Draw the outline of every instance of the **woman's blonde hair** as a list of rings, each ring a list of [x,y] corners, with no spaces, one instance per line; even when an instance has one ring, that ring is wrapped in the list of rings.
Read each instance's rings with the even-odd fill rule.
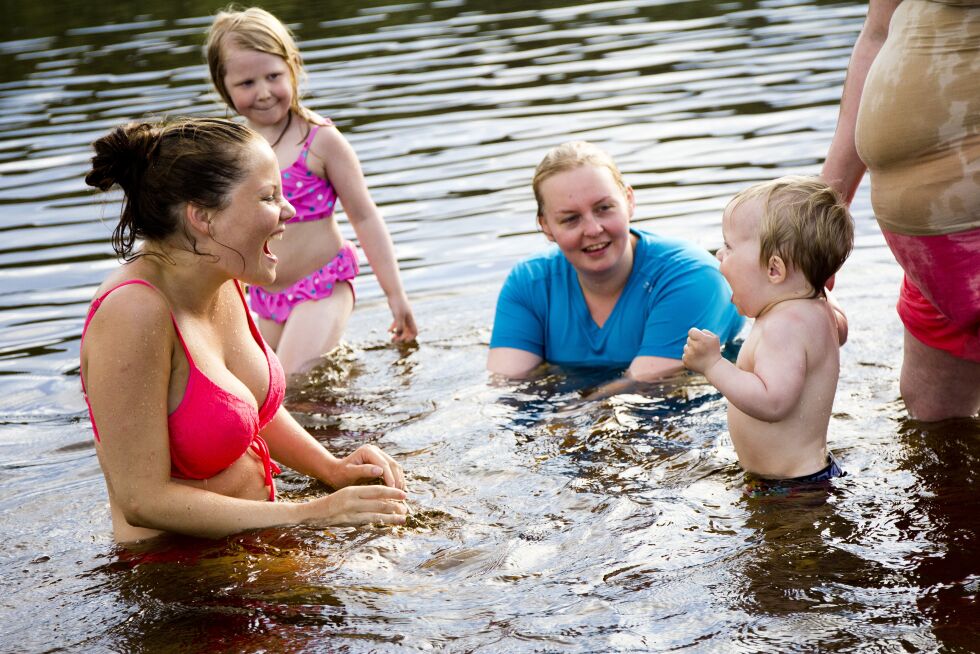
[[[539,218],[543,216],[543,201],[540,191],[540,187],[543,182],[554,175],[586,165],[607,169],[612,173],[614,180],[621,190],[626,193],[627,187],[618,168],[610,155],[600,148],[592,143],[584,141],[569,141],[555,147],[548,151],[535,170],[532,182],[532,186],[537,205],[537,214]]]
[[[240,10],[230,6],[216,14],[208,32],[206,44],[206,56],[212,82],[221,97],[229,107],[235,107],[224,81],[226,72],[222,50],[229,38],[239,47],[276,56],[284,60],[289,70],[293,92],[290,111],[307,121],[316,124],[324,124],[323,120],[300,103],[300,82],[306,78],[301,55],[290,30],[272,14],[258,7]]]
[[[730,202],[727,210],[731,211],[747,200],[760,198],[765,210],[759,226],[760,262],[765,268],[774,254],[803,273],[813,289],[814,296],[821,295],[828,279],[837,272],[849,255],[853,246],[853,221],[847,206],[838,192],[817,177],[797,176],[786,176],[771,181],[755,184],[737,194]]]

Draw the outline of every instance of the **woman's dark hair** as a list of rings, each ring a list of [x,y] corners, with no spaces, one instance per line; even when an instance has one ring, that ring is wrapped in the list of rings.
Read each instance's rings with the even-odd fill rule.
[[[115,185],[122,187],[125,198],[120,220],[113,233],[112,244],[116,254],[127,260],[134,258],[132,252],[136,239],[163,240],[182,230],[194,248],[194,241],[184,229],[180,211],[187,202],[212,211],[227,207],[231,190],[246,177],[246,148],[258,135],[246,126],[225,119],[209,118],[183,118],[167,123],[132,123],[118,127],[93,143],[95,154],[92,159],[92,169],[84,178],[88,185],[107,191]]]

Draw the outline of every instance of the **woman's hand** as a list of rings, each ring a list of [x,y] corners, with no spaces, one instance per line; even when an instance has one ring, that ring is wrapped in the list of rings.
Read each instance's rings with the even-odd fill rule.
[[[392,342],[400,342],[407,343],[415,340],[418,331],[411,308],[406,297],[402,296],[389,301],[389,306],[393,316],[393,320],[388,330],[392,337]]]
[[[372,481],[382,477],[386,486],[403,491],[405,487],[403,473],[400,465],[390,456],[374,445],[369,444],[362,446],[346,457],[337,460],[329,478],[326,482],[334,488],[343,488],[354,484]]]
[[[407,508],[404,502],[406,496],[403,490],[377,485],[351,486],[339,490],[327,496],[308,501],[302,505],[304,513],[308,516],[301,521],[305,524],[323,526],[333,525],[392,524],[400,525],[406,522]]]

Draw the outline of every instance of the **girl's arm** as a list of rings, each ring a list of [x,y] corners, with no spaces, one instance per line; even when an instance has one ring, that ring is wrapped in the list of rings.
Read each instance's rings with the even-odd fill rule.
[[[275,417],[263,430],[262,434],[269,446],[272,458],[303,474],[319,479],[333,488],[338,489],[360,482],[369,481],[383,477],[386,486],[404,490],[405,486],[401,467],[394,459],[373,445],[364,445],[345,458],[339,459],[330,453],[303,428],[284,407],[280,407]]]
[[[324,177],[330,180],[337,192],[344,209],[381,287],[387,298],[394,319],[389,329],[393,341],[410,342],[418,335],[414,317],[402,284],[391,238],[384,221],[368,190],[359,161],[353,149],[340,132],[332,124],[318,130],[312,145],[315,153],[324,163]]]
[[[303,503],[257,501],[231,497],[178,483],[171,479],[167,401],[175,336],[166,302],[156,292],[135,285],[117,290],[105,300],[87,330],[83,354],[86,389],[101,439],[100,450],[102,467],[115,502],[130,525],[202,537],[220,537],[244,530],[289,524],[356,524],[374,522],[399,523],[404,521],[404,491],[382,486],[354,487]]]
[[[837,127],[821,172],[821,177],[840,192],[847,203],[851,202],[866,169],[857,152],[855,144],[855,128],[864,84],[871,65],[886,39],[891,18],[901,0],[870,0],[866,21],[852,51],[842,94]]]
[[[755,361],[752,371],[743,370],[721,357],[718,337],[710,332],[693,328],[689,331],[688,342],[684,349],[684,362],[687,367],[704,375],[736,408],[755,419],[767,422],[777,422],[786,418],[800,402],[806,374],[806,353],[793,322],[780,321],[775,324],[767,324],[765,338],[760,338],[754,354]]]

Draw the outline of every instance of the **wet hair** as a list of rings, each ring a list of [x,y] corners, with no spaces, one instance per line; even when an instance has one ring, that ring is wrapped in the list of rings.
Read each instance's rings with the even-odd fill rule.
[[[801,271],[811,286],[815,297],[821,295],[828,279],[841,268],[853,248],[853,220],[841,194],[817,177],[797,176],[786,176],[774,180],[753,185],[737,194],[729,203],[729,212],[748,199],[760,198],[765,211],[759,225],[760,265],[767,266],[771,256],[779,256],[787,264]]]
[[[290,30],[272,14],[258,7],[240,10],[231,5],[216,14],[208,31],[206,43],[206,56],[212,82],[222,99],[229,107],[234,108],[234,103],[224,81],[226,73],[223,51],[225,44],[229,41],[242,48],[277,56],[284,60],[290,73],[292,92],[290,111],[308,122],[315,124],[324,124],[323,120],[301,104],[299,84],[305,77],[301,55]]]
[[[262,137],[244,125],[218,118],[183,118],[167,123],[138,122],[119,126],[93,143],[95,154],[92,159],[92,170],[84,177],[87,184],[106,192],[117,184],[125,194],[121,216],[111,238],[116,254],[128,261],[134,258],[133,249],[137,239],[163,241],[180,232],[185,236],[194,252],[199,254],[183,222],[182,209],[189,203],[211,210],[221,210],[229,205],[231,192],[248,174],[249,145]]]
[[[583,166],[590,166],[607,169],[612,173],[614,181],[625,194],[627,187],[618,168],[610,155],[594,144],[584,141],[569,141],[555,147],[548,151],[535,170],[532,182],[532,186],[537,204],[537,214],[539,218],[543,216],[544,208],[540,188],[543,182],[554,175]]]

